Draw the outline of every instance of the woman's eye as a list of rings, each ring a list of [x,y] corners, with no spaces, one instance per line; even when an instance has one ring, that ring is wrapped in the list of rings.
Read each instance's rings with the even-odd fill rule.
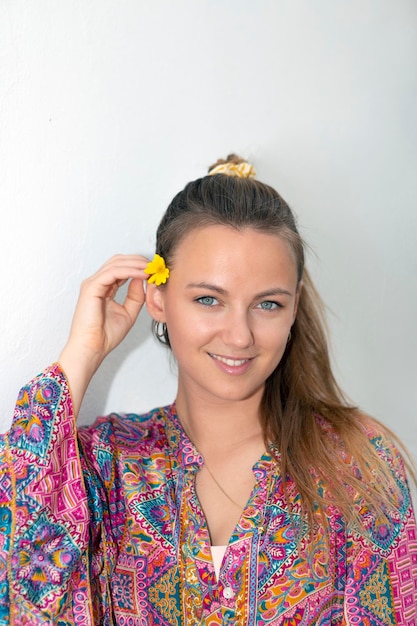
[[[281,304],[273,301],[264,301],[262,302],[257,306],[263,310],[273,310],[279,308],[283,307],[282,306]]]
[[[198,298],[197,299],[196,301],[205,306],[213,306],[213,305],[218,303],[217,299],[211,296],[206,296]]]

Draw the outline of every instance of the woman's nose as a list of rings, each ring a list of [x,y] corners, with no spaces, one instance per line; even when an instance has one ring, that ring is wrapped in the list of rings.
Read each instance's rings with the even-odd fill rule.
[[[249,347],[254,344],[254,337],[250,319],[247,311],[235,312],[230,311],[225,322],[225,326],[223,330],[225,344],[234,347],[241,349]]]

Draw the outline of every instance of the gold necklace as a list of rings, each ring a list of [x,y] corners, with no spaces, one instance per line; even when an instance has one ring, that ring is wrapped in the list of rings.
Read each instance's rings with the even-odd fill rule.
[[[236,502],[224,489],[218,481],[213,474],[205,461],[204,462],[204,466],[206,469],[208,473],[218,488],[229,501],[242,512],[242,511],[245,507]]]

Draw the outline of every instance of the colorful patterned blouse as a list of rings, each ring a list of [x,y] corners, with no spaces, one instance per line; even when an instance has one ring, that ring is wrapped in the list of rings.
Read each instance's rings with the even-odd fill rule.
[[[21,390],[11,431],[0,439],[0,624],[112,625],[127,626],[172,625],[209,626],[229,624],[250,626],[337,625],[417,625],[417,533],[403,467],[397,452],[376,434],[369,436],[397,479],[402,495],[390,524],[381,525],[361,511],[368,534],[347,528],[337,510],[329,510],[330,544],[327,548],[320,527],[315,545],[308,547],[297,513],[289,514],[276,461],[266,453],[253,468],[257,483],[227,548],[217,582],[211,558],[208,530],[195,490],[195,476],[204,461],[182,429],[173,406],[157,409],[145,415],[111,415],[76,433],[67,383],[59,367],[55,364]]]

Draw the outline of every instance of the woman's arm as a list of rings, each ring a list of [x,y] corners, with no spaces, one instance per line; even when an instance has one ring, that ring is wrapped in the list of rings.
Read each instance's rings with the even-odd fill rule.
[[[385,517],[371,512],[366,504],[357,511],[367,532],[352,528],[347,537],[347,573],[345,597],[345,614],[348,619],[347,623],[387,623],[404,626],[416,623],[417,615],[417,525],[403,459],[396,447],[389,439],[374,430],[368,433],[371,441],[387,464],[387,468],[393,475],[398,488],[397,493],[392,493],[392,501],[383,506]]]
[[[59,363],[67,378],[71,391],[75,416],[77,416],[84,395],[91,379],[105,357],[122,341],[134,324],[145,300],[144,282],[149,276],[143,272],[149,260],[140,255],[116,255],[109,260],[91,277],[83,281],[68,340],[59,358]],[[117,303],[115,297],[120,287],[130,280],[124,303]]]

